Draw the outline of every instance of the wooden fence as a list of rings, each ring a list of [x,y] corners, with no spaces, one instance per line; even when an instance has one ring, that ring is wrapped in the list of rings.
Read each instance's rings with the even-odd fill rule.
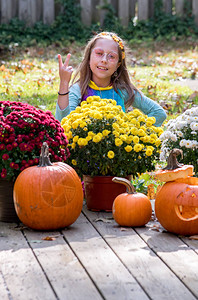
[[[54,20],[56,16],[60,13],[61,7],[57,4],[55,0],[0,0],[0,23],[8,23],[13,18],[18,18],[25,21],[30,26],[31,26],[38,21],[41,21],[45,24],[51,24]],[[127,26],[130,19],[136,16],[140,20],[145,20],[153,16],[154,8],[154,0],[107,0],[114,8],[118,17],[120,18],[122,25]],[[99,22],[103,23],[105,12],[105,10],[100,8],[104,4],[104,0],[78,0],[81,6],[81,19],[84,24],[89,25],[93,22]],[[186,0],[163,0],[163,8],[166,13],[171,14],[175,13],[181,15],[184,13],[184,4]],[[198,24],[198,0],[187,0],[191,7],[197,26]]]

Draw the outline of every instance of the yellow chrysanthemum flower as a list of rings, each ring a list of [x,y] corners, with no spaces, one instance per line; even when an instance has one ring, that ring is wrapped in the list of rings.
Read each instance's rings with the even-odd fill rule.
[[[91,136],[87,136],[86,139],[88,141],[92,140],[92,137]]]
[[[124,148],[126,151],[127,152],[131,152],[133,148],[131,147],[133,146],[128,145]]]
[[[94,135],[93,131],[89,131],[88,133],[88,137],[89,136],[93,137],[95,134]]]
[[[117,131],[115,130],[112,132],[115,137],[119,137],[120,135],[121,134]]]
[[[140,122],[145,122],[145,116],[143,115],[141,115],[136,119]]]
[[[77,143],[76,142],[78,141],[79,137],[79,136],[77,135],[73,137],[73,142]]]
[[[99,135],[95,135],[93,138],[93,142],[96,143],[100,142],[101,141],[101,137],[100,139]]]
[[[75,129],[77,128],[79,124],[78,125],[78,121],[76,121],[72,123],[72,128]]]
[[[86,122],[82,121],[81,123],[80,121],[80,127],[83,128],[87,125]]]
[[[132,126],[130,130],[131,134],[136,135],[138,134],[138,129],[136,127]]]
[[[118,147],[122,145],[123,143],[123,141],[119,138],[115,138],[115,145]]]
[[[132,135],[128,135],[130,136],[127,136],[126,141],[129,145],[133,140],[134,137]]]
[[[141,136],[145,136],[146,134],[144,130],[143,129],[139,129],[138,131],[138,135]]]
[[[146,151],[146,155],[149,156],[150,156],[154,153],[153,152],[151,149],[147,149]]]
[[[76,143],[72,143],[71,146],[72,149],[75,149],[76,145]]]
[[[146,122],[146,126],[149,127],[151,127],[153,123],[152,122],[147,120]]]
[[[72,133],[73,132],[69,131],[66,136],[67,136],[68,139],[70,139],[74,136],[72,136]]]
[[[108,136],[108,134],[112,131],[107,130],[103,130],[103,133],[102,131],[103,136]]]
[[[161,143],[161,140],[160,139],[156,139],[155,141],[155,145],[158,147]]]
[[[139,137],[138,136],[134,136],[133,139],[134,144],[138,144],[139,142]]]
[[[150,136],[151,138],[156,140],[157,139],[157,135],[154,133],[153,132]]]
[[[145,143],[148,143],[150,140],[150,136],[146,135],[145,136],[140,138],[141,141]]]
[[[127,138],[127,135],[120,135],[120,139],[125,142]]]
[[[147,122],[151,122],[152,124],[153,125],[156,121],[155,117],[148,117],[147,120]]]
[[[113,129],[118,130],[119,130],[119,126],[116,122],[112,124]]]
[[[143,114],[137,109],[135,109],[132,111],[132,115],[136,117],[140,116],[141,115]]]
[[[135,144],[134,147],[134,151],[136,152],[140,152],[142,149],[142,145],[138,143],[139,144]]]
[[[115,154],[113,151],[108,151],[107,155],[109,159],[110,157],[110,159],[114,158]]]
[[[73,165],[77,165],[77,161],[74,159],[72,159],[72,163]]]

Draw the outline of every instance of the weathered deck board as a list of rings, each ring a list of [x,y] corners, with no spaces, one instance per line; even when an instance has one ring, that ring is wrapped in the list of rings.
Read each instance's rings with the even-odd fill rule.
[[[15,224],[4,223],[0,222],[0,300],[68,300],[94,300],[102,299],[109,300],[134,300],[155,299],[159,300],[186,299],[190,300],[198,299],[198,240],[191,240],[187,237],[179,237],[175,235],[155,230],[154,223],[150,221],[151,227],[131,228],[122,228],[115,223],[111,213],[95,213],[87,210],[85,205],[79,219],[71,226],[59,231],[41,232],[22,227],[15,228]],[[54,237],[54,240],[43,240],[47,237]]]
[[[108,213],[98,213],[98,214],[88,211],[84,206],[84,213],[104,238],[109,245],[118,256],[151,298],[152,299],[160,300],[165,299],[196,299],[187,287],[185,287],[178,278],[163,262],[147,244],[141,237],[137,235],[135,231],[131,228],[121,230],[121,228],[114,223],[113,219],[111,224],[103,222],[94,222],[95,219],[100,218],[107,218],[112,215]],[[148,231],[148,228],[143,229],[152,237],[152,233]],[[156,235],[156,232],[152,232]]]
[[[181,239],[174,235],[169,233],[163,233],[159,232],[155,233],[152,231],[149,232],[147,228],[138,228],[137,231],[143,239],[153,251],[157,254],[180,279],[194,294],[198,299],[198,258],[197,254],[184,243]]]
[[[189,239],[188,237],[183,237],[181,238],[184,242],[185,243],[198,254],[198,240]]]
[[[58,298],[59,299],[69,299],[73,300],[86,299],[92,299],[97,300],[102,299],[100,295],[84,269],[72,251],[59,232],[37,232],[25,230],[25,234],[37,258],[53,287]],[[50,242],[42,239],[47,237],[51,237],[56,239]],[[80,229],[74,223],[73,230],[77,231]]]
[[[72,227],[68,230],[64,230],[63,233],[73,250],[93,280],[105,299],[127,299],[138,299],[142,300],[148,298],[144,292],[137,283],[127,269],[126,269],[118,258],[94,228],[82,214],[77,220],[78,228],[76,231],[74,227]]]
[[[6,285],[2,274],[0,271],[0,299],[5,300],[9,300],[9,292],[7,288],[6,289]]]
[[[1,231],[4,234],[1,234],[0,251],[0,269],[6,284],[8,290],[12,296],[10,299],[25,300],[33,299],[35,300],[46,299],[55,300],[56,298],[45,275],[28,245],[21,231],[13,230],[11,225],[6,223],[1,223]]]

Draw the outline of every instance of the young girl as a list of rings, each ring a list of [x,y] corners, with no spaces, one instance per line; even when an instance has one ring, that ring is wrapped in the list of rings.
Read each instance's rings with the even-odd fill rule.
[[[58,55],[59,67],[60,85],[58,95],[58,99],[56,107],[56,118],[60,121],[80,104],[81,101],[85,101],[88,96],[98,95],[102,98],[112,99],[116,100],[117,104],[121,106],[123,111],[125,112],[129,106],[140,109],[146,115],[155,117],[156,121],[155,126],[161,126],[166,117],[166,113],[161,106],[138,91],[136,87],[131,83],[126,66],[124,42],[115,34],[110,32],[102,32],[92,38],[86,47],[84,57],[76,72],[72,82],[72,85],[69,90],[69,84],[73,70],[69,63],[71,54],[68,53],[64,65],[60,54]]]

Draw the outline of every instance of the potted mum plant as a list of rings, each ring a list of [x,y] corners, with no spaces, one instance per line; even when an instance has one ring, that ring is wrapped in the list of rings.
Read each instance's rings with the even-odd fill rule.
[[[123,113],[120,106],[116,106],[116,101],[111,99],[101,99],[97,96],[91,96],[78,107],[62,120],[61,124],[67,137],[69,142],[68,147],[71,154],[67,162],[75,169],[79,176],[83,177],[85,188],[85,195],[88,208],[94,210],[111,210],[113,201],[116,195],[115,192],[116,186],[119,186],[118,194],[124,191],[122,185],[112,183],[112,177],[116,176],[120,177],[135,176],[146,171],[151,171],[155,169],[155,162],[159,157],[159,150],[161,142],[159,137],[163,131],[162,128],[152,126],[155,122],[155,118],[146,116],[137,109],[127,113]],[[96,180],[100,192],[96,192],[93,187]],[[110,180],[113,190],[111,192],[109,187],[105,189]],[[105,181],[106,185],[100,186],[101,181]],[[94,198],[90,195],[94,191]]]
[[[186,165],[193,165],[195,174],[198,175],[198,106],[186,110],[183,114],[174,119],[169,120],[166,126],[166,130],[164,131],[160,137],[162,144],[160,158],[163,161],[165,161],[170,152],[173,148],[180,148],[183,152],[183,157],[182,162]]]
[[[67,147],[68,141],[60,124],[60,122],[55,119],[50,111],[43,112],[43,111],[32,106],[26,103],[5,101],[0,101],[0,220],[5,221],[13,221],[16,215],[15,213],[12,196],[12,191],[15,180],[21,171],[28,167],[38,164],[41,148],[44,141],[48,143],[50,155],[52,161],[65,161],[69,155],[69,150]],[[8,202],[9,200],[9,204],[7,207]]]

